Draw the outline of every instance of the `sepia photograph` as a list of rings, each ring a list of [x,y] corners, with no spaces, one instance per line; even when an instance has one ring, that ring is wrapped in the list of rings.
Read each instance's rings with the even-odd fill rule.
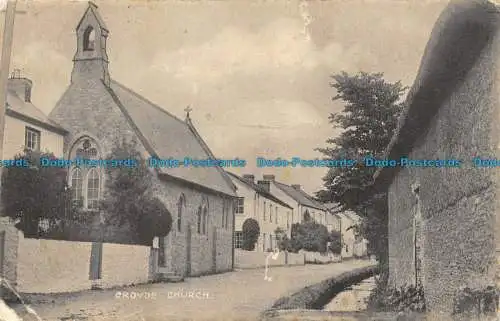
[[[0,321],[406,321],[500,321],[500,0],[0,0]]]

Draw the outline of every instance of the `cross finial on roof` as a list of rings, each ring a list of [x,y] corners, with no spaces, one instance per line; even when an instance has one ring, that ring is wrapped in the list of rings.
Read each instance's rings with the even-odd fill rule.
[[[186,113],[186,119],[189,119],[190,117],[190,113],[192,110],[190,106],[188,105],[184,110]]]

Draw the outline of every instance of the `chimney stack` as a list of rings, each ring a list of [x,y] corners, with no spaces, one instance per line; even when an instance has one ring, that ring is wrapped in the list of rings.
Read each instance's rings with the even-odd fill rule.
[[[259,180],[258,183],[258,185],[268,192],[270,192],[270,181]]]
[[[243,179],[252,183],[254,183],[255,177],[254,175],[250,174],[245,174],[244,176],[243,174]]]
[[[8,81],[8,90],[15,91],[18,96],[26,102],[31,102],[32,81],[26,78],[21,77],[21,73],[19,69],[15,69],[12,73]]]
[[[275,179],[275,175],[263,175],[263,180],[266,181],[274,181]]]
[[[301,190],[301,185],[297,184],[293,184],[292,186],[291,184],[292,188],[294,188],[296,190]]]

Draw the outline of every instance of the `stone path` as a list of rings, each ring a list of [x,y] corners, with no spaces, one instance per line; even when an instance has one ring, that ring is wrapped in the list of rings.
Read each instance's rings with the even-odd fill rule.
[[[62,320],[71,321],[84,320],[91,321],[174,321],[178,320],[223,321],[254,321],[280,297],[297,291],[306,286],[313,284],[356,268],[372,265],[372,261],[354,260],[326,265],[312,265],[289,267],[272,267],[269,272],[272,281],[264,281],[264,269],[238,271],[222,274],[188,279],[182,283],[156,284],[141,285],[119,290],[91,291],[78,294],[59,296],[44,303],[32,304],[33,309],[46,321]],[[34,320],[26,316],[25,321]]]

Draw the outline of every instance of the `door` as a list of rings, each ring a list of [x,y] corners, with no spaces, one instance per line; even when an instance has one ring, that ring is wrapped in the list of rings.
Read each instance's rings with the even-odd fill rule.
[[[93,280],[97,280],[101,279],[102,261],[102,254],[103,244],[99,242],[93,242],[92,245],[91,249],[90,264],[90,268],[89,279],[95,281]]]
[[[186,276],[190,276],[191,274],[191,225],[188,224],[186,230],[186,267],[185,265],[186,271],[185,271]]]
[[[217,228],[214,226],[212,230],[212,272],[214,272],[214,274],[217,270]]]

